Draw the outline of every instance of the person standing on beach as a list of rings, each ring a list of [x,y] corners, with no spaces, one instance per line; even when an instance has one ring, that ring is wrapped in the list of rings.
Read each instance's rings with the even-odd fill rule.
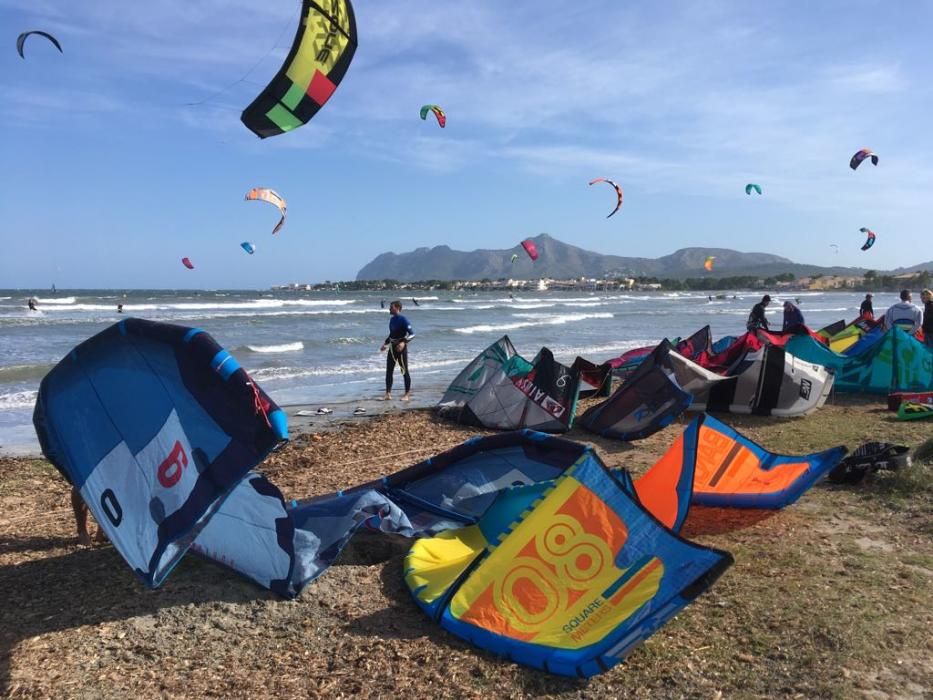
[[[924,303],[922,327],[924,335],[924,344],[933,351],[933,290],[926,288],[921,293],[921,299]]]
[[[922,312],[918,307],[911,303],[911,295],[910,291],[905,289],[900,292],[900,302],[893,304],[886,312],[884,318],[884,325],[885,329],[889,330],[896,326],[901,328],[910,334],[914,333],[921,327],[922,321]]]
[[[401,400],[410,401],[411,380],[409,372],[408,349],[408,343],[414,336],[411,324],[401,313],[402,305],[401,300],[394,300],[389,307],[390,316],[389,327],[389,334],[379,351],[388,351],[386,365],[386,389],[384,400],[391,400],[391,391],[393,384],[395,366],[398,364],[403,376],[405,392]]]
[[[782,332],[785,333],[795,333],[805,329],[805,323],[803,314],[797,306],[789,300],[785,300],[783,304],[783,310],[784,314]]]
[[[765,315],[765,310],[771,301],[771,297],[767,294],[762,297],[762,301],[754,305],[748,318],[746,326],[748,331],[751,332],[761,329],[766,331],[769,330],[769,324]]]
[[[874,320],[874,315],[872,297],[873,297],[872,293],[867,293],[864,300],[861,303],[859,313],[861,318],[869,320]]]

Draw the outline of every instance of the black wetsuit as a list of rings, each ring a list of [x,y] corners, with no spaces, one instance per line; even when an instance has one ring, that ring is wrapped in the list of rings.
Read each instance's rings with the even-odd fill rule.
[[[410,322],[403,316],[399,314],[391,317],[389,324],[389,335],[384,342],[388,345],[386,372],[386,394],[392,390],[395,367],[397,363],[402,371],[406,395],[411,389],[411,378],[409,373],[408,352],[408,341],[414,336]],[[405,341],[404,349],[398,351],[398,343]]]
[[[769,330],[769,324],[765,315],[765,307],[763,303],[759,302],[753,306],[753,308],[747,320],[747,330],[752,331],[759,329]]]
[[[872,301],[868,299],[864,299],[860,306],[860,316],[864,316],[868,313],[874,319],[873,305]]]

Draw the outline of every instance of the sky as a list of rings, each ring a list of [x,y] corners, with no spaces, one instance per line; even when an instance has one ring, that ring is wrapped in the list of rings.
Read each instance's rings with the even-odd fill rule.
[[[350,279],[377,254],[445,244],[455,249],[510,248],[524,238],[542,233],[605,254],[657,257],[691,245],[781,254],[797,262],[890,269],[933,259],[927,228],[933,216],[933,137],[930,133],[933,3],[854,0],[756,3],[709,0],[535,2],[404,0],[354,0],[360,43],[352,64],[335,94],[307,126],[260,141],[239,122],[239,113],[275,75],[294,39],[300,7],[296,0],[165,0],[143,4],[102,0],[0,0],[6,47],[0,55],[0,288],[263,288],[282,283]],[[242,197],[251,186],[273,187],[289,201],[288,222],[275,238],[276,209]],[[31,28],[49,31],[62,43],[64,54],[36,35],[27,40],[25,61],[15,51],[16,35]],[[611,177],[626,190],[622,210],[607,220],[616,198],[608,187],[586,185],[595,177]],[[880,155],[880,166],[847,167],[853,152],[866,145]],[[447,128],[417,115],[426,102],[444,107]],[[863,225],[879,234],[873,250],[861,252]],[[257,254],[248,257],[238,246],[245,239],[257,244]],[[749,181],[762,185],[762,197],[743,193]],[[197,269],[180,265],[188,255]]]

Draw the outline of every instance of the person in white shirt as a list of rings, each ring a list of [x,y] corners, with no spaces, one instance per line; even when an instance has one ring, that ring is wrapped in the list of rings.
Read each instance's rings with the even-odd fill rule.
[[[902,290],[900,293],[900,301],[889,307],[884,316],[884,327],[889,330],[896,325],[911,334],[915,333],[921,326],[922,322],[922,312],[920,308],[911,303],[911,294],[909,290]]]

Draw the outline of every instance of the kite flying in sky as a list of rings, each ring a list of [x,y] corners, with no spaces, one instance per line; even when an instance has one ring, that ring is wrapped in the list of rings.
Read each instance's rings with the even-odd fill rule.
[[[287,205],[286,200],[274,190],[266,188],[253,188],[245,195],[245,200],[250,201],[265,201],[277,207],[281,214],[281,218],[272,231],[273,235],[277,233],[283,226],[285,222]]]
[[[873,165],[878,166],[879,157],[869,148],[862,148],[854,154],[850,160],[850,168],[856,170],[863,161],[869,158],[871,159]]]
[[[535,244],[530,238],[520,243],[530,258],[534,261],[538,259],[538,252]]]
[[[861,250],[866,251],[871,248],[874,244],[876,239],[876,234],[868,228],[862,227],[859,231],[867,235],[867,239],[861,248]]]
[[[357,46],[357,33],[354,13],[350,0],[303,0],[298,32],[282,67],[269,84],[241,114],[243,124],[261,138],[278,135],[306,124],[330,98],[348,70]]]
[[[713,269],[714,260],[716,259],[716,256],[708,256],[705,260],[703,265],[706,270],[711,272]]]
[[[16,44],[17,51],[22,58],[25,58],[24,53],[24,45],[27,37],[34,34],[42,36],[49,40],[59,51],[61,53],[63,53],[62,47],[56,38],[50,34],[39,30],[25,32],[20,34],[17,39]]]
[[[247,241],[243,241],[240,245],[247,253],[251,255],[255,253],[256,247],[253,243]]]
[[[425,105],[421,107],[420,114],[421,119],[426,120],[427,115],[429,112],[433,112],[440,127],[443,128],[446,126],[446,115],[439,105]]]
[[[750,195],[754,191],[761,196],[762,192],[760,185],[752,183],[750,183],[745,186],[745,191],[746,195]]]
[[[188,257],[183,257],[181,261],[184,266],[189,269],[194,269],[194,265]]]
[[[589,182],[589,186],[596,183],[603,182],[607,183],[615,189],[617,196],[617,204],[607,217],[608,218],[615,214],[619,209],[623,202],[623,191],[621,187],[611,180],[606,178],[598,178]]]

